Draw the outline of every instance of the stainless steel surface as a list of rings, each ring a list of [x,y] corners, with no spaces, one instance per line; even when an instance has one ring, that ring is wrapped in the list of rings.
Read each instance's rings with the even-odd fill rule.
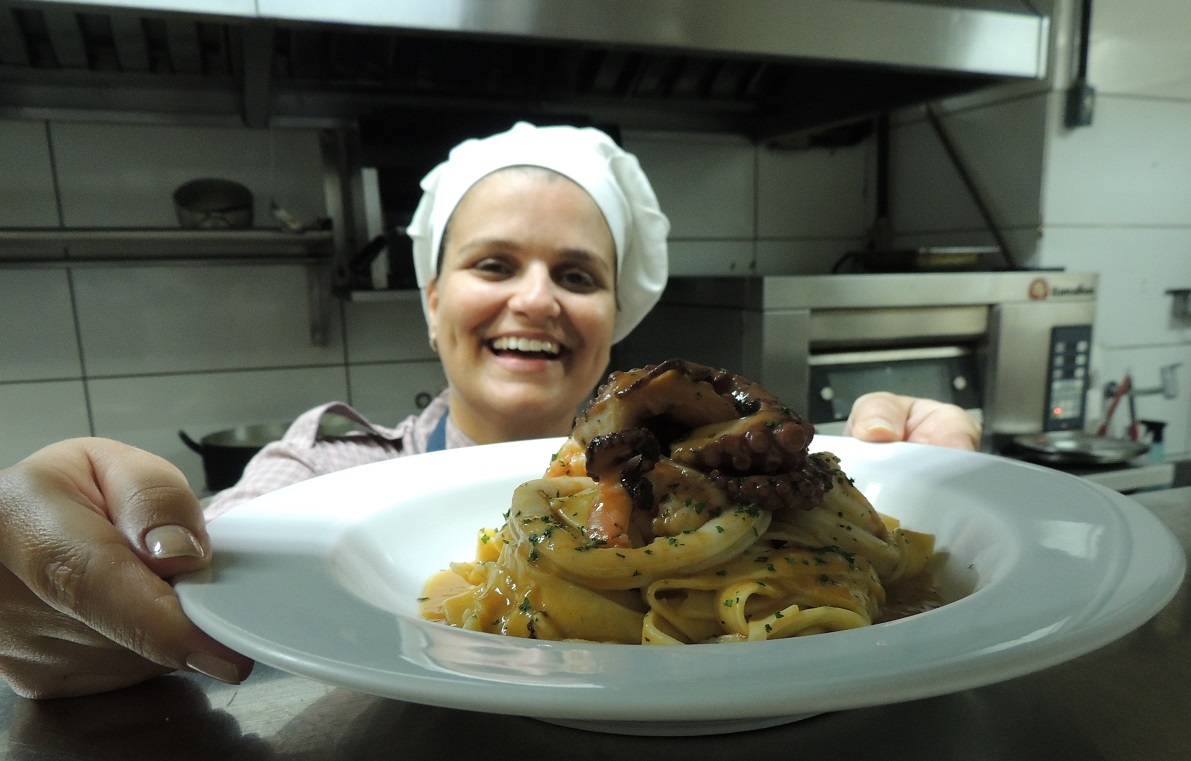
[[[1022,271],[1012,272],[875,274],[747,277],[673,278],[668,285],[664,299],[669,303],[697,306],[743,307],[749,309],[781,309],[786,308],[835,309],[916,307],[924,305],[977,306],[998,303],[1028,303],[1039,299],[1031,296],[1032,285],[1039,279],[1048,290],[1048,297],[1060,301],[1083,301],[1095,296],[1098,280],[1097,274],[1059,271]]]
[[[172,250],[197,248],[211,250],[227,250],[232,253],[247,254],[263,251],[275,251],[280,254],[290,254],[311,249],[329,249],[334,237],[331,231],[311,231],[295,233],[264,229],[246,230],[194,230],[162,228],[79,228],[11,229],[0,229],[0,244],[11,250],[27,247],[80,247],[84,252],[97,251],[126,251],[130,248],[149,248],[157,250],[167,246]],[[11,260],[6,255],[0,263]]]
[[[814,346],[824,349],[835,346],[885,345],[904,343],[909,340],[953,341],[980,338],[986,333],[988,325],[988,305],[968,306],[936,306],[925,301],[917,307],[815,309],[811,311],[811,341]]]
[[[1191,582],[1185,581],[1173,600],[1150,621],[1113,644],[1062,665],[994,685],[930,699],[824,715],[780,727],[741,734],[690,738],[640,738],[595,734],[521,718],[502,717],[405,703],[334,688],[261,666],[241,687],[231,687],[194,675],[174,675],[106,695],[41,702],[24,701],[0,686],[0,754],[12,761],[85,761],[89,759],[208,761],[235,759],[434,759],[550,757],[572,759],[646,758],[657,759],[726,758],[868,758],[953,761],[957,759],[1145,761],[1185,761],[1191,754],[1191,623]],[[1186,551],[1191,551],[1191,487],[1143,494],[1135,497],[1171,526]]]
[[[905,360],[942,358],[964,356],[970,354],[970,350],[956,346],[943,346],[941,347],[914,347],[910,348],[821,354],[810,357],[808,361],[810,365],[829,364],[844,364],[864,362],[895,362]]]
[[[1040,430],[1040,417],[1046,404],[1045,385],[1047,380],[1048,352],[1051,327],[1058,325],[1093,324],[1095,314],[1095,301],[1089,298],[1078,298],[1066,301],[1002,303],[993,308],[989,341],[990,346],[986,397],[984,408],[989,427],[1000,434],[1034,433]]]
[[[1054,0],[752,0],[458,0],[451,2],[361,0],[333,3],[298,0],[121,1],[74,3],[16,0],[0,5],[1,114],[23,118],[68,117],[92,114],[233,119],[254,126],[306,118],[350,121],[370,112],[414,107],[492,109],[506,113],[580,115],[625,127],[739,132],[770,139],[805,129],[980,89],[999,82],[1042,79],[1048,70]]]
[[[1113,490],[1141,498],[1144,491],[1169,489],[1175,483],[1176,467],[1172,462],[1142,462],[1119,468],[1099,468],[1088,471],[1072,471],[1077,475],[1087,480]]]
[[[516,0],[439,3],[381,0],[349,0],[333,4],[317,0],[258,0],[261,17],[320,21],[409,29],[471,33],[632,46],[650,46],[700,52],[747,53],[751,55],[788,56],[1036,78],[1045,74],[1047,20],[1029,12],[1023,3],[1007,11],[972,2],[922,4],[879,0],[752,0],[743,4],[710,0],[662,3],[637,0]]]

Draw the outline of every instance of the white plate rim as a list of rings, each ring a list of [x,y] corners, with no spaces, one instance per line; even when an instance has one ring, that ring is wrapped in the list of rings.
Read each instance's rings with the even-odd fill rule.
[[[862,488],[895,483],[894,470],[927,479],[945,474],[962,488],[969,481],[1004,485],[1005,514],[990,509],[984,524],[1004,531],[1002,552],[1023,552],[1027,557],[997,560],[1008,565],[1004,577],[962,602],[922,616],[871,628],[787,641],[668,649],[594,643],[542,643],[460,631],[407,617],[398,617],[364,602],[343,587],[340,569],[332,568],[333,549],[354,528],[373,516],[396,514],[417,499],[434,499],[445,491],[435,475],[441,468],[493,478],[492,471],[522,462],[524,478],[537,477],[560,438],[464,449],[394,460],[329,474],[263,496],[225,513],[209,525],[215,556],[214,569],[177,580],[177,589],[188,616],[219,641],[263,663],[340,687],[426,704],[621,728],[648,724],[673,732],[705,722],[771,723],[831,711],[945,694],[1023,675],[1087,653],[1127,633],[1154,615],[1175,594],[1186,567],[1182,550],[1166,525],[1133,500],[1066,474],[997,456],[900,443],[872,445],[841,437],[817,436],[813,448],[835,451]],[[310,616],[310,626],[327,626],[327,642],[317,640],[317,631],[295,645],[286,634],[245,613],[262,589],[226,582],[224,559],[247,558],[272,574],[309,575],[314,587],[344,592],[336,601],[369,629],[391,625],[390,632],[374,634],[400,652],[347,652],[330,640],[343,635],[324,616]],[[1105,573],[1087,579],[1086,589],[1060,591],[1035,584],[1031,591],[1053,612],[1040,616],[1035,604],[1028,615],[1006,606],[1003,584],[1021,582],[1013,575],[1017,564],[1026,562],[1031,546],[1021,535],[1045,521],[1074,524],[1072,536],[1099,534],[1110,542],[1109,555],[1064,564],[1061,556],[1053,560],[1063,575],[1089,567]],[[959,613],[1022,621],[990,639],[985,631],[967,647],[956,647]],[[362,484],[402,483],[401,494],[355,493],[355,500],[331,512],[318,501],[335,494],[363,490]],[[715,681],[717,695],[689,689],[690,679]],[[1036,499],[1032,514],[1007,499]],[[520,663],[542,673],[515,674]],[[890,512],[877,495],[877,508]],[[268,595],[287,594],[270,586]]]

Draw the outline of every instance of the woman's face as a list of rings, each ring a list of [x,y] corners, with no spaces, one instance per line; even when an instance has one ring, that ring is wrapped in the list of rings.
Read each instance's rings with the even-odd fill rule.
[[[430,327],[452,389],[450,414],[457,425],[478,443],[568,433],[578,406],[601,378],[608,364],[615,316],[615,253],[612,235],[597,205],[580,186],[558,174],[540,169],[514,168],[495,172],[476,183],[462,198],[447,227],[440,273],[428,289]]]

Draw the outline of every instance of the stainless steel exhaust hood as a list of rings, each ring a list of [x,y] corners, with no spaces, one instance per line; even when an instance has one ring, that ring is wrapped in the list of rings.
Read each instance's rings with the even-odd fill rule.
[[[342,0],[197,0],[106,2],[0,2],[0,117],[36,117],[104,114],[170,120],[223,118],[258,126],[310,119],[353,121],[369,114],[430,109],[494,110],[517,115],[583,115],[596,122],[632,128],[735,132],[761,141],[1014,80],[1039,79],[1047,72],[1052,9],[1049,1],[1009,0]]]

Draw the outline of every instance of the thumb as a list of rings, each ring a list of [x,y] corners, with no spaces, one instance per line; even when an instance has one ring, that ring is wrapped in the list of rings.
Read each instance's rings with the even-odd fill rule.
[[[88,453],[95,473],[96,506],[104,512],[117,531],[124,536],[130,549],[158,576],[167,579],[180,574],[200,570],[209,564],[211,551],[200,504],[181,471],[169,462],[141,450],[111,441],[93,440],[88,443]]]
[[[871,392],[861,396],[854,402],[844,429],[844,435],[849,435],[861,440],[872,442],[889,442],[905,440],[906,434],[906,426],[909,410],[907,398],[886,392]]]
[[[9,527],[0,540],[0,560],[46,603],[147,659],[171,668],[198,670],[226,681],[240,681],[251,669],[251,660],[216,642],[188,620],[173,589],[163,578],[204,567],[210,562],[210,547],[198,501],[180,471],[165,460],[128,445],[101,439],[76,439],[52,445],[28,457],[9,471],[15,497],[5,509]]]

